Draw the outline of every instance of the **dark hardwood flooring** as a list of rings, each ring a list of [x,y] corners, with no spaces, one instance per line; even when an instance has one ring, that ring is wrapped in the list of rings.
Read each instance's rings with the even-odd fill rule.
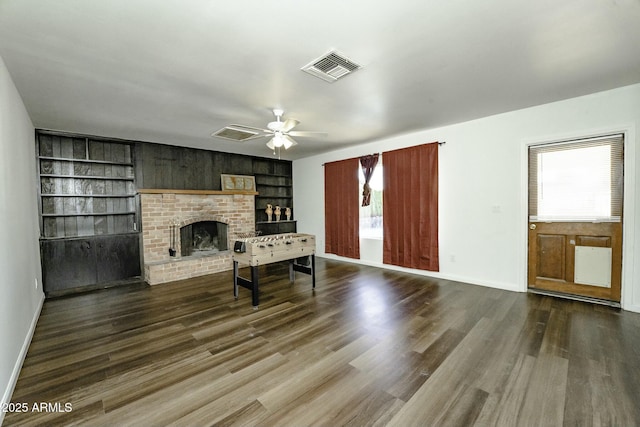
[[[318,258],[316,290],[311,290],[310,277],[300,273],[292,286],[284,264],[262,267],[260,309],[252,310],[249,290],[240,289],[240,300],[233,300],[231,272],[151,287],[141,286],[122,287],[46,301],[11,402],[29,404],[27,413],[8,412],[3,425],[66,425],[303,426],[314,425],[473,426],[561,425],[576,426],[640,426],[640,315],[611,308],[532,294],[521,294]],[[40,412],[31,410],[42,402],[54,404]]]

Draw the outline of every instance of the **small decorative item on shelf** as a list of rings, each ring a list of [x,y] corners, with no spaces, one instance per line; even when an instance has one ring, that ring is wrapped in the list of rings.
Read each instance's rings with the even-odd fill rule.
[[[267,221],[270,222],[272,221],[272,215],[273,211],[272,206],[271,204],[267,204],[265,211],[267,215]]]
[[[280,221],[281,214],[281,210],[280,206],[276,205],[274,212],[276,220],[276,221]]]
[[[291,216],[292,212],[290,207],[285,207],[285,216],[287,221],[289,221],[291,220]]]

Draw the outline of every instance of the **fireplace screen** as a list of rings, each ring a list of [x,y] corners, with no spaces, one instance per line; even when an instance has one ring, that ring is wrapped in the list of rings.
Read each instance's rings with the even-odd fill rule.
[[[207,255],[227,250],[227,224],[215,221],[201,221],[180,228],[181,250],[182,257],[196,255]]]

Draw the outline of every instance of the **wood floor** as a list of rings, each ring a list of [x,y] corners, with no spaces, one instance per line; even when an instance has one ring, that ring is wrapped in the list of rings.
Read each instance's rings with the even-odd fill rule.
[[[543,425],[548,426],[640,426],[640,315],[609,308],[530,294],[508,292],[318,258],[316,291],[312,291],[309,276],[300,273],[292,286],[284,265],[262,267],[260,308],[253,311],[249,291],[240,288],[240,300],[233,300],[231,272],[163,285],[117,288],[46,301],[11,402],[28,406],[27,413],[8,412],[2,425],[187,425],[306,426],[310,425],[487,426]]]

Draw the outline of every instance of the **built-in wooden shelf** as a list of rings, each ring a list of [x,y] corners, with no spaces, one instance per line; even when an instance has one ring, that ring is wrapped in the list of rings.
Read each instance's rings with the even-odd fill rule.
[[[248,191],[226,190],[192,190],[170,189],[138,189],[138,193],[143,194],[179,194],[202,195],[258,195],[259,193],[255,191]]]
[[[104,180],[127,181],[134,181],[134,177],[130,176],[131,177],[106,176],[102,175],[98,176],[87,175],[69,174],[45,174],[41,173],[40,176],[42,178],[54,178],[81,179]]]
[[[42,160],[47,160],[77,163],[101,164],[108,165],[133,166],[133,163],[129,162],[110,161],[104,160],[82,159],[62,157],[48,156],[38,156]]]
[[[280,220],[278,221],[275,220],[271,221],[257,221],[256,224],[273,224],[290,223],[294,223],[298,221],[294,220]]]
[[[68,217],[91,216],[100,216],[123,215],[132,215],[136,213],[135,209],[134,211],[110,212],[106,212],[98,213],[94,212],[88,213],[60,213],[48,214],[44,213],[40,215],[43,217]]]
[[[119,195],[107,194],[71,194],[49,193],[43,193],[40,195],[44,198],[47,197],[62,198],[73,197],[80,198],[84,197],[89,198],[127,198],[135,196],[135,194],[123,194]]]

